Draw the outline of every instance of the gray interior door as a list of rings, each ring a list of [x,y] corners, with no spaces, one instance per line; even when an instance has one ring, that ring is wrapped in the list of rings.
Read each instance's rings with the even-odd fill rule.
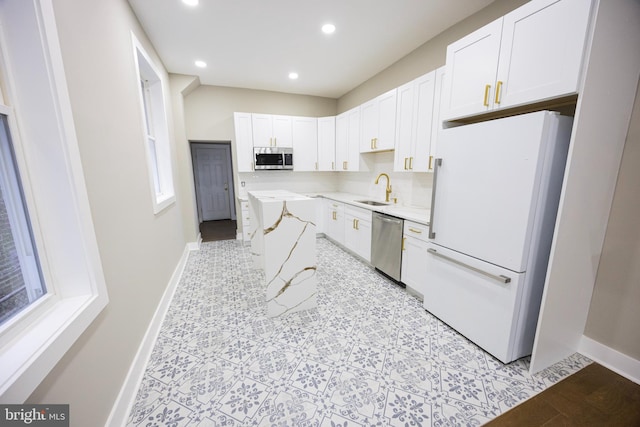
[[[201,217],[202,221],[229,219],[231,218],[231,210],[229,194],[229,147],[213,145],[211,147],[197,146],[194,149],[194,154],[196,174],[196,189]]]

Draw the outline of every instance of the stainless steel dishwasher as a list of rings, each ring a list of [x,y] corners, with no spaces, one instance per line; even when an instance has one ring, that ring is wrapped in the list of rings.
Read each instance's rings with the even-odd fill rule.
[[[398,282],[400,281],[402,249],[403,219],[398,218],[377,212],[373,212],[372,231],[372,245],[371,260],[374,267],[381,272]]]

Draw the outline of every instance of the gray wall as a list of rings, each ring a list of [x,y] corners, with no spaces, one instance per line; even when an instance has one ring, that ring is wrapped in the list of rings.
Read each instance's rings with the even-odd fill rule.
[[[637,187],[640,182],[640,91],[637,91],[631,122],[626,141],[603,248],[584,335],[635,359],[640,361],[640,336],[637,329],[640,324],[640,241],[640,226],[637,221],[640,216],[640,192]]]
[[[186,96],[184,101],[187,136],[189,140],[234,140],[233,112],[240,112],[261,113],[318,117],[336,115],[337,100],[328,98],[298,95],[256,90],[202,85]]]
[[[134,32],[149,53],[155,57],[153,49],[125,0],[57,0],[53,2],[79,146],[96,234],[109,297],[108,305],[27,400],[33,403],[67,403],[71,405],[72,426],[95,426],[104,424],[163,293],[186,245],[179,206],[174,204],[158,215],[153,214],[150,183],[148,178],[137,80],[130,31]]]
[[[451,43],[476,30],[524,4],[528,0],[498,0],[468,18],[449,28],[387,68],[383,71],[341,97],[338,101],[338,113],[346,111],[389,90],[393,89],[445,64],[447,46]]]

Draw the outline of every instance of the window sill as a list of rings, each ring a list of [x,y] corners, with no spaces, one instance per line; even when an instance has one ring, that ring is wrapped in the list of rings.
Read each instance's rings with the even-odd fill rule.
[[[154,214],[158,214],[170,206],[175,203],[176,200],[175,195],[171,194],[172,195],[158,195],[154,201]]]
[[[0,402],[5,403],[14,403],[23,402],[46,376],[84,331],[98,315],[107,304],[108,298],[104,295],[86,295],[69,298],[65,298],[56,302],[49,308],[31,325],[0,350]]]

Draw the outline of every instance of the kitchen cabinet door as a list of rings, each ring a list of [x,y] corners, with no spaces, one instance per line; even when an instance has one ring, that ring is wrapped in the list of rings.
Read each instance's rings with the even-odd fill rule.
[[[351,206],[345,206],[344,215],[344,246],[369,263],[371,259],[371,239],[372,215],[370,210],[358,208]]]
[[[436,72],[432,71],[398,88],[397,93],[396,140],[394,158],[394,171],[403,171],[426,172],[429,167],[429,157],[432,135],[433,112]]]
[[[333,200],[325,199],[324,222],[325,234],[334,241],[342,245],[344,244],[345,231],[344,222],[344,204]]]
[[[505,16],[504,19],[495,93],[494,98],[495,108],[502,108],[524,104],[533,100],[543,100],[578,92],[584,47],[589,21],[590,8],[587,0],[538,0],[526,4]]]
[[[326,117],[318,118],[318,171],[335,171],[336,151],[336,119],[335,115],[330,117]]]
[[[252,114],[252,120],[253,142],[255,147],[292,147],[292,117],[288,116],[264,114]]]
[[[434,105],[434,98],[436,78],[436,73],[433,71],[416,79],[415,84],[416,100],[414,118],[413,147],[412,154],[408,162],[409,170],[416,172],[426,172],[429,168],[429,155],[432,142],[432,133]]]
[[[349,159],[349,123],[348,112],[344,112],[336,117],[336,123],[335,160],[335,170],[345,170]]]
[[[365,103],[360,106],[361,121],[360,144],[360,152],[369,152],[389,150],[394,149],[395,139],[396,104],[397,90],[393,89]]]
[[[238,169],[238,172],[252,172],[254,164],[253,155],[252,119],[252,115],[249,113],[234,112],[235,143],[235,152]]]
[[[403,244],[403,248],[401,274],[401,282],[410,288],[418,292],[421,296],[425,297],[424,283],[426,275],[426,260],[428,243],[412,237],[404,237]]]
[[[359,147],[360,135],[360,107],[353,108],[347,112],[347,159],[342,166],[344,171],[362,171],[367,169],[362,166],[362,161]]]
[[[492,86],[496,79],[496,69],[499,57],[503,19],[500,18],[448,46],[446,55],[445,98],[444,119],[450,119],[488,111],[492,106]]]
[[[427,253],[427,248],[428,226],[421,224],[405,220],[403,228],[401,282],[417,292],[425,298],[425,285]]]
[[[394,171],[409,171],[409,160],[413,153],[414,115],[415,93],[415,80],[400,86],[397,90],[396,136],[395,140],[394,163]]]
[[[281,147],[293,147],[292,138],[292,117],[288,116],[275,115],[272,117],[273,129],[274,146]]]
[[[266,147],[273,146],[273,137],[272,116],[267,114],[251,114],[252,125],[253,145],[256,147]]]
[[[317,170],[318,133],[318,119],[311,117],[292,117],[292,127],[294,159],[294,171],[313,171]]]

